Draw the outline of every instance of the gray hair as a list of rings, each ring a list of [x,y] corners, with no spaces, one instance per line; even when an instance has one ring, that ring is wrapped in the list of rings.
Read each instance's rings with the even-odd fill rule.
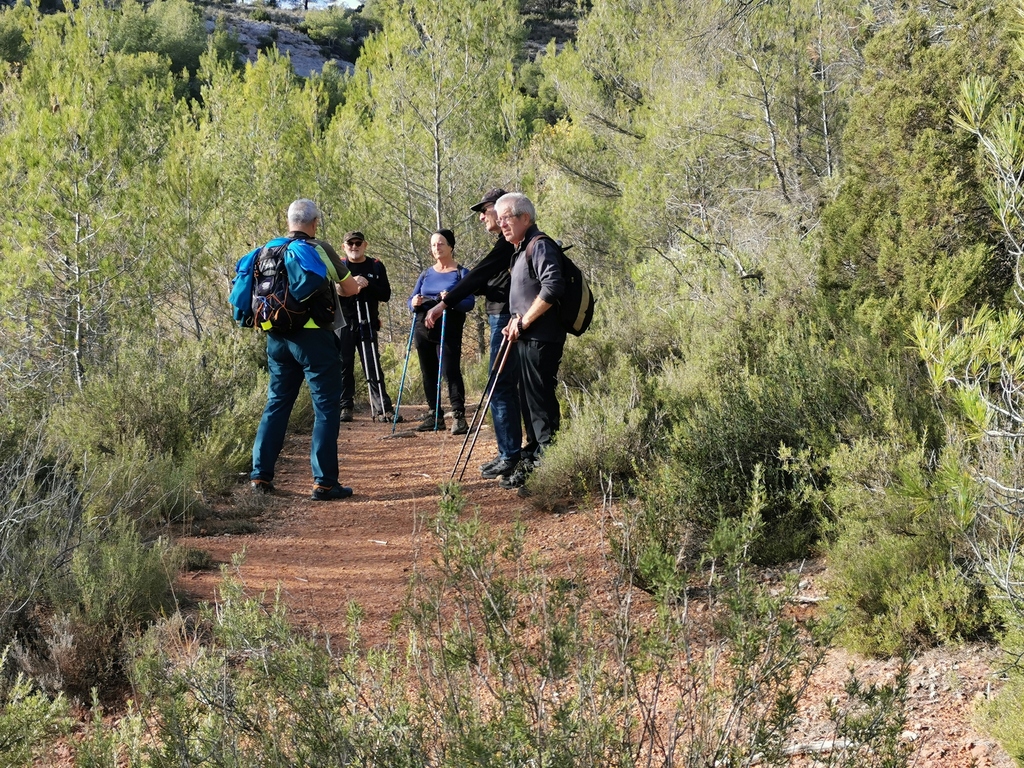
[[[528,215],[531,223],[536,222],[536,211],[534,205],[525,194],[517,192],[512,192],[501,196],[495,203],[495,209],[502,208],[507,209],[507,214],[517,216],[525,214]]]
[[[287,216],[289,226],[296,224],[301,225],[308,225],[320,218],[320,211],[318,207],[312,200],[306,199],[298,199],[291,203],[288,209]]]

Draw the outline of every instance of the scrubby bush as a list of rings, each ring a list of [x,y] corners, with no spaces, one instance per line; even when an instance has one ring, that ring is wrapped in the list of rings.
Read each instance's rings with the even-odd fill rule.
[[[4,8],[0,13],[0,60],[12,63],[23,63],[29,55],[31,48],[25,35],[30,23],[30,15],[28,11],[28,6],[17,5],[12,8]]]
[[[300,28],[305,33],[315,42],[340,56],[346,57],[351,55],[349,41],[353,34],[353,26],[347,11],[339,6],[333,6],[323,10],[311,10],[307,12]]]
[[[847,615],[844,643],[862,652],[883,655],[906,653],[939,643],[959,642],[976,637],[991,625],[992,617],[981,583],[971,575],[969,552],[959,535],[951,510],[927,488],[936,484],[934,472],[921,448],[892,439],[887,441],[863,439],[838,449],[831,463],[833,485],[828,494],[834,520],[830,538],[828,591],[832,605]]]
[[[602,493],[602,481],[629,483],[651,454],[654,437],[640,374],[626,368],[626,361],[620,360],[618,367],[604,374],[598,391],[585,396],[566,392],[562,399],[562,409],[566,416],[551,448],[546,451],[541,462],[529,479],[529,489],[535,502],[541,505],[551,505],[568,495],[577,496]]]
[[[17,768],[38,765],[36,761],[52,753],[52,744],[54,737],[69,730],[70,721],[66,699],[59,695],[51,699],[34,688],[23,674],[11,674],[8,662],[9,646],[0,655],[0,752],[7,768]]]
[[[349,607],[349,639],[340,655],[291,626],[279,596],[250,595],[227,573],[216,605],[204,607],[198,621],[175,615],[153,627],[137,645],[133,676],[137,707],[113,732],[96,720],[81,751],[94,763],[112,755],[134,764],[153,757],[176,763],[203,755],[231,755],[235,765],[528,765],[747,764],[784,767],[802,693],[827,651],[833,627],[803,628],[782,610],[793,584],[765,586],[749,568],[747,553],[764,528],[755,510],[719,530],[712,553],[719,565],[704,589],[712,622],[698,622],[688,608],[685,578],[657,596],[657,609],[638,622],[627,569],[621,572],[621,591],[597,598],[590,593],[587,573],[558,570],[525,549],[522,526],[493,532],[475,516],[464,516],[458,486],[444,487],[440,512],[430,523],[438,549],[433,569],[416,574],[400,626],[403,653],[390,646],[360,651],[358,607]],[[847,697],[832,704],[836,751],[819,757],[823,766],[906,766],[912,749],[900,740],[906,691],[904,677],[889,688],[849,685]],[[150,724],[150,740],[138,739],[142,721]]]
[[[134,0],[127,0],[121,7],[121,14],[115,18],[111,36],[111,46],[114,50],[130,53],[152,52],[161,54],[169,58],[173,72],[185,70],[194,74],[198,69],[200,56],[208,48],[207,33],[202,17],[191,3],[180,0],[157,0],[145,7]]]
[[[252,441],[265,400],[266,378],[260,371],[259,340],[236,333],[221,338],[209,337],[203,342],[178,340],[164,345],[153,342],[125,345],[112,367],[92,377],[80,392],[52,414],[50,428],[53,443],[64,447],[76,461],[110,466],[102,482],[121,477],[104,494],[124,504],[130,488],[137,489],[137,507],[166,519],[181,519],[208,494],[223,491],[249,466]]]
[[[662,452],[664,466],[645,485],[645,501],[653,518],[668,516],[658,527],[663,533],[678,527],[675,518],[683,522],[698,544],[722,517],[735,519],[748,504],[756,467],[760,469],[765,489],[764,516],[770,529],[755,560],[780,561],[804,554],[817,537],[819,512],[817,490],[824,481],[824,461],[837,437],[837,427],[850,405],[850,393],[842,372],[836,368],[832,342],[819,336],[808,320],[780,317],[750,326],[739,324],[722,329],[715,348],[667,367],[658,380],[658,397],[668,432]],[[669,550],[680,542],[667,540]]]
[[[125,642],[142,627],[172,606],[170,586],[177,568],[164,541],[148,543],[141,540],[132,520],[116,513],[112,518],[93,520],[83,526],[82,539],[75,547],[66,564],[46,575],[38,601],[25,608],[15,647],[17,660],[22,669],[40,684],[53,691],[63,691],[85,702],[94,688],[106,694],[124,681]]]

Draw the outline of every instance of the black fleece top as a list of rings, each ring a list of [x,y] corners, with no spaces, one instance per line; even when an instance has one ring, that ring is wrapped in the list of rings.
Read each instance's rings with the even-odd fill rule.
[[[543,233],[533,224],[526,232],[520,246],[515,250],[511,272],[510,309],[513,315],[524,316],[537,297],[553,305],[561,298],[565,290],[561,250],[555,241]],[[521,338],[549,342],[565,342],[566,333],[553,310],[549,309],[522,332]]]
[[[485,299],[485,310],[488,315],[509,314],[509,304],[510,268],[514,247],[505,240],[503,236],[499,236],[491,251],[460,280],[446,295],[445,305],[454,306],[470,295],[481,296]]]

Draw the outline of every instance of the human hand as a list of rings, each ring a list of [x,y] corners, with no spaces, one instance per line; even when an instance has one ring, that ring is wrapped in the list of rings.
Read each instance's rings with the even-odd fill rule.
[[[519,337],[519,315],[512,317],[508,325],[504,328],[502,332],[506,339],[511,343],[513,343],[517,341]]]
[[[424,321],[427,328],[433,328],[436,323],[443,313],[446,307],[443,302],[440,302],[429,310],[426,315]]]

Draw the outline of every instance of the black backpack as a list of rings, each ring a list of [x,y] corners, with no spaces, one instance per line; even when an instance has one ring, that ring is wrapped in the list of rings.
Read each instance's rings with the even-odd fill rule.
[[[300,238],[277,238],[266,245],[257,253],[253,265],[252,313],[255,327],[267,332],[287,333],[303,328],[311,319],[321,328],[330,327],[335,319],[335,305],[329,294],[330,284],[325,277],[303,301],[297,298],[295,289],[290,285],[285,260],[289,248],[313,247]],[[304,278],[308,275],[313,282],[318,282],[318,276],[303,271]],[[308,281],[304,288],[309,288]]]
[[[580,336],[585,333],[592,323],[596,299],[586,278],[578,267],[566,254],[560,243],[542,233],[530,240],[524,255],[531,259],[533,245],[541,238],[545,238],[556,246],[561,259],[565,292],[555,305],[554,310],[562,327],[566,332],[575,336]],[[528,263],[532,275],[532,259]]]

